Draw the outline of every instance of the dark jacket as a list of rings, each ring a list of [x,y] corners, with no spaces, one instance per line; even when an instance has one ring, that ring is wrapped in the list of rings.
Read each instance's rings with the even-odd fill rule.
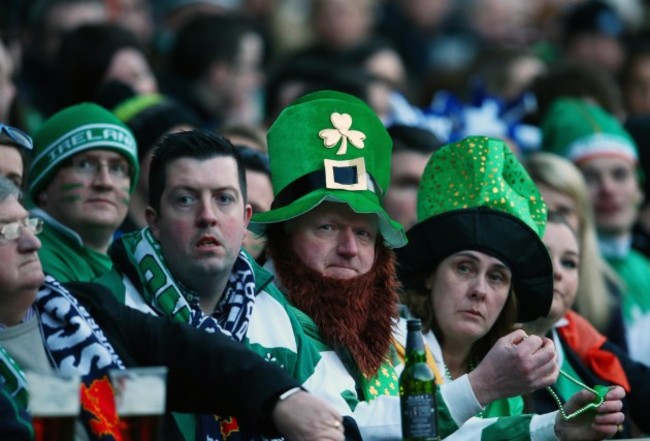
[[[89,283],[70,283],[64,284],[95,320],[127,367],[142,366],[164,366],[168,367],[167,386],[167,410],[176,412],[226,414],[258,422],[263,433],[273,436],[278,434],[271,420],[272,407],[281,393],[300,384],[285,373],[279,366],[265,361],[242,345],[219,333],[213,334],[168,319],[146,314],[120,304],[108,290],[101,285]]]

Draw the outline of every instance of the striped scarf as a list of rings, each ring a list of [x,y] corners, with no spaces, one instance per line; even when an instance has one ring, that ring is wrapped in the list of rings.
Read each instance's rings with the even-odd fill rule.
[[[141,294],[146,303],[161,315],[166,316],[210,333],[221,332],[237,342],[243,342],[247,334],[250,317],[253,311],[256,293],[254,272],[246,254],[242,251],[235,262],[224,293],[214,313],[207,315],[202,312],[198,304],[198,296],[181,286],[174,278],[164,262],[159,243],[153,236],[151,230],[147,227],[132,233],[126,234],[120,238],[129,261],[138,274]],[[258,439],[258,435],[242,433],[242,428],[233,417],[226,417],[202,414],[198,415],[197,440],[221,440]]]

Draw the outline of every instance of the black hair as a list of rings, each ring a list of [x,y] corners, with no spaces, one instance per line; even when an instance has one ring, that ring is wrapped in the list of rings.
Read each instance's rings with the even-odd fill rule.
[[[237,16],[207,15],[194,18],[184,25],[178,32],[169,59],[171,70],[182,78],[190,81],[199,79],[205,75],[211,65],[216,62],[222,62],[230,65],[234,63],[236,58],[240,51],[241,41],[246,34],[257,31],[245,20]]]
[[[247,199],[247,190],[245,176],[245,171],[239,150],[231,144],[229,140],[219,134],[202,129],[185,131],[168,134],[162,138],[154,149],[150,167],[149,182],[149,205],[158,212],[160,211],[160,202],[166,183],[167,166],[174,160],[182,158],[189,158],[199,160],[206,160],[216,157],[233,157],[237,163],[238,179],[244,203]]]
[[[146,58],[146,51],[132,32],[116,24],[106,23],[97,23],[80,26],[66,33],[63,37],[56,60],[58,85],[56,92],[60,98],[58,104],[61,108],[82,102],[91,101],[95,99],[111,61],[115,54],[122,49],[134,49],[140,52]]]
[[[237,144],[236,146],[239,150],[245,169],[263,173],[267,175],[270,179],[271,173],[270,164],[268,154],[266,153],[244,145]]]
[[[387,128],[387,130],[393,142],[393,153],[404,151],[411,151],[423,154],[431,154],[442,147],[443,143],[434,133],[429,130],[415,126],[411,126],[398,124],[395,124]]]

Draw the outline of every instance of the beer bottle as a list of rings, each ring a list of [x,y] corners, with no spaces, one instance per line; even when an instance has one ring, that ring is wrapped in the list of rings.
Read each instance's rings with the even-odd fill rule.
[[[439,441],[438,422],[435,378],[426,361],[423,338],[421,331],[421,321],[417,319],[409,319],[407,323],[407,338],[405,366],[399,380],[400,401],[402,424],[402,439],[406,441]]]

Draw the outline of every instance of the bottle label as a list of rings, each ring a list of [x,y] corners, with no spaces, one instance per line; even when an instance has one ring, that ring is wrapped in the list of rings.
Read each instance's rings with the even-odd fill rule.
[[[438,435],[438,429],[436,423],[434,404],[434,397],[430,394],[419,394],[415,395],[410,395],[402,396],[402,423],[403,435],[405,439],[410,439],[414,438],[421,439],[435,439]]]

